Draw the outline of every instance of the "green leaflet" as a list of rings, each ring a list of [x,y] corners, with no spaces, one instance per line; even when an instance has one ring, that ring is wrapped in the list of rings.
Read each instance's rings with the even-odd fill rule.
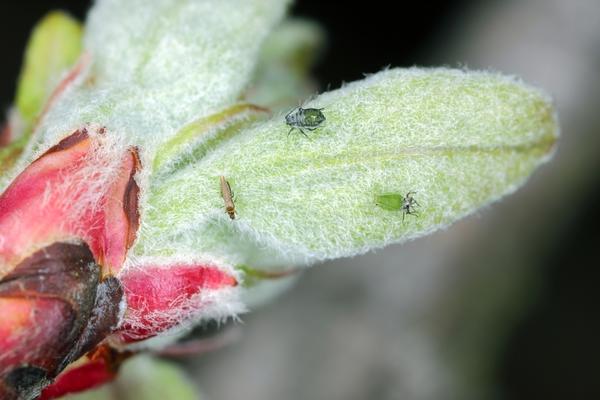
[[[186,162],[193,162],[194,158],[201,158],[210,148],[215,146],[221,141],[236,133],[240,127],[269,114],[268,110],[246,103],[240,103],[227,108],[219,112],[192,122],[184,127],[160,148],[154,159],[153,168],[156,172],[167,167],[177,168]]]
[[[18,83],[16,98],[16,105],[21,117],[26,125],[30,127],[34,120],[39,114],[48,98],[68,69],[75,63],[81,52],[81,43],[82,29],[80,23],[65,13],[56,11],[49,13],[37,24],[32,33],[25,52],[24,63]]]
[[[252,103],[270,107],[273,111],[283,110],[290,107],[297,106],[300,100],[307,97],[316,92],[317,84],[311,80],[309,73],[320,54],[325,42],[325,33],[319,25],[309,20],[288,18],[269,35],[262,48],[253,82],[246,94],[245,99]]]
[[[18,83],[15,99],[15,111],[9,114],[7,124],[10,134],[10,142],[7,146],[0,148],[0,178],[10,169],[16,161],[29,141],[30,135],[34,125],[57,86],[73,65],[81,52],[81,39],[82,31],[80,23],[63,12],[50,12],[34,28],[28,42]]]
[[[136,253],[159,255],[194,252],[224,257],[232,263],[272,270],[283,269],[331,258],[354,255],[374,248],[424,235],[446,225],[515,190],[550,153],[559,133],[553,107],[542,93],[513,79],[490,73],[440,69],[413,69],[388,70],[320,96],[304,107],[323,107],[327,122],[306,138],[300,135],[288,135],[282,114],[245,130],[199,160],[152,186],[148,196],[149,207]],[[383,193],[404,193],[418,192],[419,214],[402,221],[402,213],[391,213],[376,205],[376,195]],[[236,220],[231,222],[224,212],[218,182],[220,175],[225,175],[235,189]]]

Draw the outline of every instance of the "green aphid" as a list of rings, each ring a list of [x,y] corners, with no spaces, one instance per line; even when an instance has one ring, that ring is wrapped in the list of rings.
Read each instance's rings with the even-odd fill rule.
[[[418,213],[415,211],[415,207],[420,207],[419,203],[415,200],[413,195],[417,193],[412,191],[403,196],[397,193],[388,193],[382,194],[377,196],[376,201],[376,205],[386,210],[391,211],[402,211],[403,214],[402,219],[404,223],[405,214],[418,216]]]
[[[304,136],[308,137],[303,129],[306,129],[312,131],[318,128],[326,119],[322,111],[325,108],[305,108],[300,107],[289,112],[285,117],[286,124],[292,127],[288,133],[288,136],[294,129],[298,129]]]

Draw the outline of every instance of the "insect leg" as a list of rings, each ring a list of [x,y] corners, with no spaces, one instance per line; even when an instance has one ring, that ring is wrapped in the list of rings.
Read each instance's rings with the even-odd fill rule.
[[[414,191],[409,192],[410,196],[411,195],[412,201],[416,206],[420,207],[420,205],[414,197],[412,197],[414,195],[418,193]]]

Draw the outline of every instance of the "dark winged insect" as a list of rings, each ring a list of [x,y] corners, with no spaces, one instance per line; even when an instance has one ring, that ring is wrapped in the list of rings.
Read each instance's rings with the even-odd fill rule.
[[[402,211],[403,215],[402,218],[403,222],[406,215],[418,215],[414,207],[420,207],[420,205],[413,196],[417,192],[411,191],[403,195],[396,193],[388,193],[382,194],[377,196],[376,201],[376,205],[386,210],[391,211]]]
[[[325,108],[306,108],[298,107],[298,108],[291,110],[285,117],[286,124],[291,127],[290,131],[288,132],[288,136],[294,129],[298,129],[304,136],[308,137],[304,131],[304,129],[312,131],[318,128],[326,119],[322,111]]]
[[[226,180],[224,176],[220,176],[221,195],[222,195],[225,205],[225,209],[231,219],[235,219],[235,205],[233,201],[233,193],[230,186],[228,181]]]

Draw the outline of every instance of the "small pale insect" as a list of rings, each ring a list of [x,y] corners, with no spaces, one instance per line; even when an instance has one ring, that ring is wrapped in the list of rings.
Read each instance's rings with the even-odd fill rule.
[[[291,127],[288,136],[294,129],[298,129],[304,136],[308,137],[304,131],[304,129],[312,131],[318,128],[326,119],[322,111],[325,108],[305,108],[299,107],[291,111],[285,116],[286,124]]]
[[[419,216],[414,207],[420,207],[420,204],[415,200],[414,196],[416,192],[411,191],[403,196],[397,193],[387,193],[376,196],[376,205],[388,211],[402,211],[403,214],[402,219],[404,223],[405,215],[414,215]]]
[[[235,219],[235,205],[233,199],[233,193],[230,186],[229,182],[225,178],[224,176],[220,176],[221,195],[222,195],[225,205],[225,209],[231,219]]]

